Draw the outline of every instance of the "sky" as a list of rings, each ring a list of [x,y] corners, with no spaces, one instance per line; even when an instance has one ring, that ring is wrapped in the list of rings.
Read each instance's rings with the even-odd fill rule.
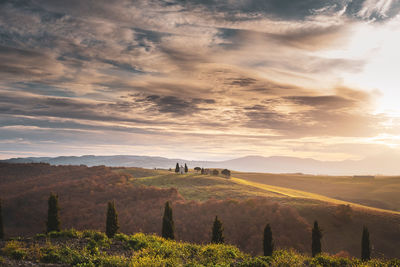
[[[248,155],[297,157],[336,161],[400,153],[399,63],[400,59],[400,0],[392,0],[118,0],[114,1],[98,0],[2,0],[0,4],[0,158],[39,156],[80,155],[111,155],[120,154],[160,156],[198,160],[224,160]]]

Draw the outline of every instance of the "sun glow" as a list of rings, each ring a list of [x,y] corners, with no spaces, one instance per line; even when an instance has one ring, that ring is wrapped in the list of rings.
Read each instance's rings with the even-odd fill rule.
[[[332,58],[339,58],[357,60],[361,61],[362,65],[361,69],[356,71],[343,73],[341,74],[342,82],[347,85],[361,89],[370,92],[376,92],[374,102],[376,104],[375,113],[383,113],[387,115],[396,117],[400,116],[400,106],[397,101],[400,96],[399,86],[400,82],[399,70],[400,66],[400,54],[399,50],[400,44],[400,17],[396,17],[389,22],[384,24],[369,24],[361,23],[352,30],[348,42],[338,49],[324,51],[320,53],[323,57]]]

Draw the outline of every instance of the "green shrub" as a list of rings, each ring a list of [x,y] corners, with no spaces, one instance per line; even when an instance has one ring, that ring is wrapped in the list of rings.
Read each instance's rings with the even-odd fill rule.
[[[89,262],[91,263],[78,263],[72,266],[77,267],[96,267],[93,263]]]
[[[22,242],[16,241],[17,240],[12,240],[7,242],[2,250],[5,256],[9,257],[16,260],[21,260],[25,258],[26,258],[27,254],[26,248],[23,246]]]
[[[34,239],[42,239],[47,238],[47,235],[43,233],[39,233],[41,234],[36,234],[34,237]]]
[[[306,262],[307,257],[306,257],[295,252],[290,250],[278,250],[273,253],[271,265],[276,266],[282,266],[289,267],[302,266],[309,265]]]
[[[60,254],[59,250],[55,247],[46,247],[42,249],[42,255],[40,261],[46,263],[61,263],[62,261],[62,257]]]
[[[272,257],[264,257],[264,256],[262,257],[248,258],[241,262],[237,262],[234,266],[241,267],[263,267],[270,266],[272,259]]]
[[[128,244],[131,249],[136,250],[134,251],[140,250],[147,247],[147,243],[142,241],[142,240],[137,239],[133,238],[129,240],[128,239]]]
[[[68,229],[70,230],[57,231],[53,231],[48,233],[48,236],[52,238],[77,238],[81,237],[81,233],[74,229]]]
[[[97,255],[99,254],[99,250],[97,242],[95,240],[91,239],[91,241],[90,239],[86,247],[86,248],[90,254],[91,255]]]
[[[400,259],[393,259],[389,261],[388,264],[389,267],[400,267]]]

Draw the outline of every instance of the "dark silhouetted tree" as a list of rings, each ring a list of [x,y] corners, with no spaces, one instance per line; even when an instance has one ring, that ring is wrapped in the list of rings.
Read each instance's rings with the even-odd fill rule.
[[[231,176],[231,172],[227,169],[225,169],[221,171],[221,175],[222,174],[227,177],[230,177]]]
[[[314,223],[314,226],[312,230],[312,257],[314,257],[322,252],[321,246],[322,230],[319,228],[318,223],[316,220]]]
[[[176,163],[175,173],[179,173],[180,172],[180,168],[178,163]]]
[[[224,243],[223,228],[222,223],[218,218],[218,216],[216,216],[213,224],[212,233],[212,237],[211,242],[214,243]]]
[[[4,239],[4,228],[3,224],[2,209],[2,202],[0,198],[0,239]]]
[[[263,249],[264,247],[264,256],[272,256],[272,255],[274,248],[274,244],[270,224],[267,224],[264,230]]]
[[[200,167],[196,167],[193,169],[197,172],[201,171],[201,168]]]
[[[188,172],[188,168],[185,162],[185,167],[184,168],[186,174]]]
[[[118,214],[116,210],[114,201],[110,202],[108,202],[107,212],[106,225],[106,235],[110,238],[114,237],[114,236],[118,231],[119,229]]]
[[[169,202],[166,202],[165,204],[165,208],[163,217],[162,228],[162,237],[168,239],[175,239],[174,230],[174,224],[172,212],[172,208],[170,206]]]
[[[219,175],[219,171],[216,169],[215,168],[212,172],[212,173],[214,176],[218,176]]]
[[[61,229],[60,225],[59,210],[58,199],[58,195],[51,193],[48,200],[48,209],[47,228],[47,233],[51,232],[52,231],[60,231]]]
[[[364,226],[363,228],[362,239],[362,240],[361,259],[364,261],[368,261],[370,260],[371,250],[370,240],[369,236],[369,232],[368,228]]]

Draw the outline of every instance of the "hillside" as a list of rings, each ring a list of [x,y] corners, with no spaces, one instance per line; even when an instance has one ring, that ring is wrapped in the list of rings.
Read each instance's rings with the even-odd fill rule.
[[[172,159],[161,157],[129,155],[99,156],[90,155],[80,156],[40,157],[14,158],[0,161],[6,163],[48,163],[54,165],[80,165],[95,166],[102,165],[114,167],[124,167],[159,168],[167,169],[174,165],[178,162],[183,163],[187,163],[189,167],[193,168],[196,166],[207,168],[227,168],[233,170],[244,172],[283,173],[301,173],[333,175],[357,175],[361,174],[400,175],[400,166],[396,163],[400,161],[400,155],[393,153],[390,157],[386,154],[367,158],[360,160],[326,161],[317,160],[309,158],[303,158],[276,156],[269,157],[255,156],[248,156],[229,160],[219,161],[196,161],[184,159]]]
[[[289,196],[284,192],[278,192],[253,185],[238,183],[236,179],[195,174],[179,175],[166,171],[135,168],[119,168],[75,166],[53,166],[45,164],[0,164],[0,195],[4,200],[3,208],[6,232],[7,236],[30,236],[44,231],[47,199],[50,192],[58,192],[60,199],[62,224],[64,228],[89,229],[104,230],[106,202],[115,199],[120,218],[121,232],[129,234],[138,232],[149,233],[160,233],[163,208],[165,201],[172,201],[177,239],[185,242],[208,243],[210,239],[212,220],[217,214],[224,223],[226,241],[253,255],[260,255],[263,228],[267,222],[271,223],[276,238],[275,243],[278,248],[287,249],[293,248],[305,254],[309,253],[311,225],[316,218],[324,230],[323,247],[324,251],[334,254],[344,251],[354,256],[359,256],[359,243],[362,227],[365,223],[371,231],[371,239],[374,246],[373,257],[400,257],[398,249],[400,245],[400,215],[393,213],[337,204],[307,197]]]
[[[390,177],[378,176],[374,179],[355,178],[347,176],[323,176],[296,174],[279,174],[257,173],[252,173],[234,172],[234,176],[245,180],[249,182],[253,182],[270,186],[276,186],[290,189],[299,190],[321,195],[332,198],[377,208],[396,211],[400,211],[400,177]]]
[[[33,238],[12,240],[5,242],[0,242],[0,265],[11,266],[40,266],[87,266],[111,266],[115,267],[136,266],[218,266],[247,267],[280,266],[366,266],[399,266],[400,260],[380,260],[374,259],[368,262],[362,262],[358,259],[323,254],[313,258],[289,250],[276,250],[271,257],[252,257],[233,246],[221,244],[207,244],[203,245],[167,240],[154,235],[136,234],[132,235],[118,234],[113,238],[108,238],[104,233],[86,230],[82,232],[71,230],[59,232],[52,232],[47,235],[37,235]]]

